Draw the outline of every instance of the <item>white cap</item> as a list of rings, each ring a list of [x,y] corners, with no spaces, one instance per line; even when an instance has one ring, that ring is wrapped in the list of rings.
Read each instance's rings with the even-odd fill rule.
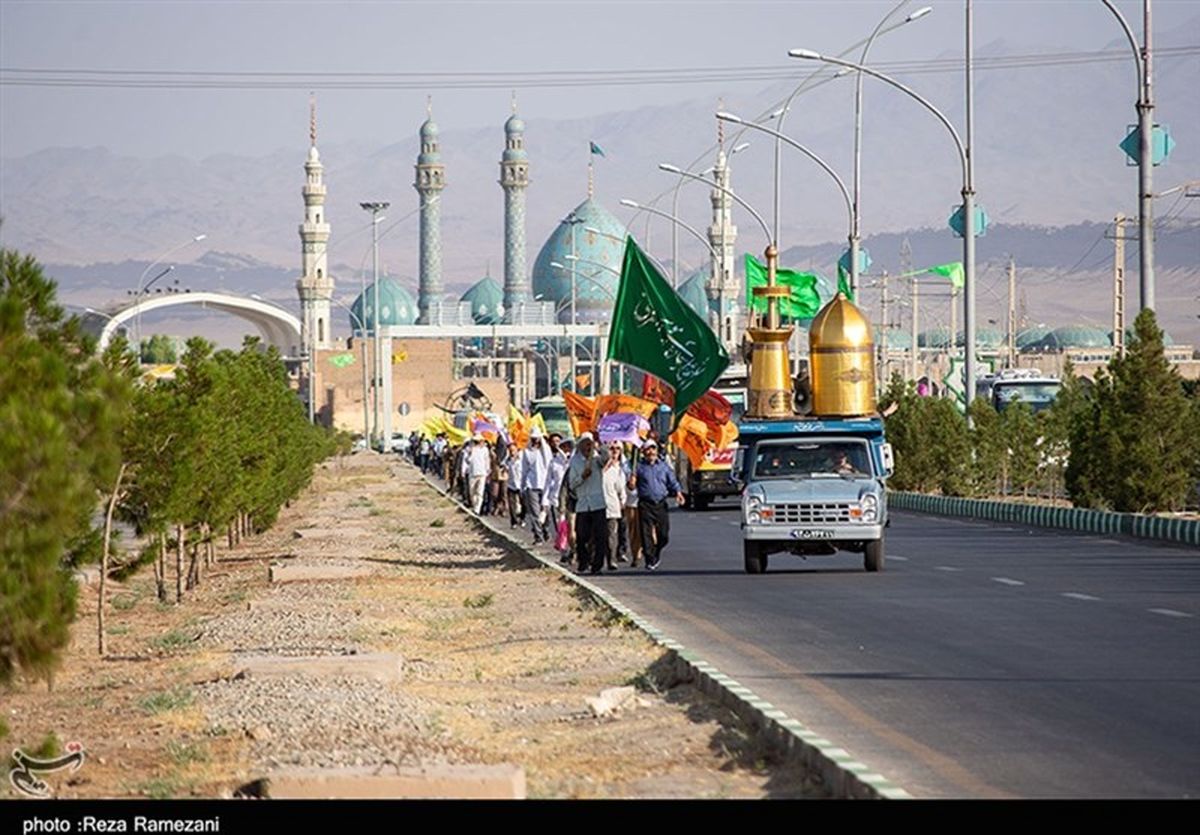
[[[472,441],[483,441],[484,439],[483,435],[479,432],[475,432],[472,437]]]
[[[587,441],[594,441],[594,436],[590,431],[586,431],[581,434],[577,440],[580,443]]]
[[[539,427],[536,426],[531,429],[530,436],[531,439],[539,439],[543,437],[543,434]]]
[[[655,448],[657,447],[657,443],[654,440],[650,439],[643,444],[642,449]]]

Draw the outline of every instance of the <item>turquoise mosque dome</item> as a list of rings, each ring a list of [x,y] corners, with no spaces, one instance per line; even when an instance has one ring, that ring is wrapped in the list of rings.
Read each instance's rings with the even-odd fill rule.
[[[1128,346],[1132,341],[1135,335],[1135,329],[1131,326],[1125,327],[1125,345]],[[1164,330],[1162,334],[1163,347],[1174,347],[1174,341],[1170,335]],[[1110,344],[1114,344],[1113,336],[1115,331],[1109,331],[1108,336]]]
[[[595,199],[590,197],[572,211],[566,220],[560,222],[541,248],[533,266],[531,282],[535,300],[551,301],[561,308],[558,315],[559,322],[569,322],[572,291],[572,238],[574,238],[576,301],[577,318],[580,323],[609,322],[615,300],[627,232],[625,226]],[[553,267],[551,263],[558,263],[562,267]]]
[[[887,328],[886,333],[887,346],[889,350],[911,350],[912,340],[912,335],[910,331],[902,328]],[[882,342],[883,330],[875,334],[875,339],[877,343]]]
[[[1104,331],[1094,327],[1084,326],[1066,326],[1054,329],[1040,340],[1035,347],[1042,350],[1052,351],[1070,348],[1104,348],[1112,346],[1108,334]]]
[[[949,329],[945,327],[936,327],[919,333],[918,342],[919,346],[925,348],[939,348],[944,349],[949,347],[950,339]]]
[[[708,322],[710,307],[705,285],[709,277],[709,271],[705,269],[700,269],[677,287],[677,294],[700,316]]]
[[[976,329],[976,348],[988,350],[996,350],[1006,345],[1006,338],[1003,332],[993,327],[984,327]],[[959,330],[956,336],[956,347],[962,347],[966,345],[965,331]]]
[[[1016,345],[1019,351],[1032,350],[1036,350],[1036,346],[1050,333],[1050,329],[1043,325],[1039,325],[1031,327],[1019,332],[1016,337]]]
[[[489,274],[472,286],[461,296],[460,301],[471,303],[471,314],[475,323],[481,325],[501,324],[503,313],[503,291],[501,287]]]
[[[419,312],[413,296],[397,280],[390,278],[382,278],[379,282],[379,291],[380,323],[385,326],[415,324]],[[374,332],[375,323],[374,306],[375,298],[374,283],[367,285],[366,290],[355,299],[351,306],[350,323],[352,330],[356,332],[360,330],[358,322],[362,320],[369,334]],[[366,302],[364,313],[364,295]]]

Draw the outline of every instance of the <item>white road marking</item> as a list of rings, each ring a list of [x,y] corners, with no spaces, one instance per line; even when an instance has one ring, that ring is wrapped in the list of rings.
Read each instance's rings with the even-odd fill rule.
[[[1189,618],[1193,615],[1186,613],[1170,609],[1156,608],[1152,608],[1147,611],[1154,613],[1172,617],[1183,618]]]
[[[1082,593],[1071,592],[1062,593],[1062,596],[1073,599],[1089,601],[1098,601],[1102,598]]]
[[[887,555],[887,559],[898,561],[908,561],[909,558],[901,556],[895,555]]]
[[[963,570],[962,568],[949,566],[935,566],[936,570],[951,572],[958,572]]]
[[[1013,586],[1022,586],[1026,584],[1022,581],[1004,577],[992,577],[991,580],[1003,584]]]

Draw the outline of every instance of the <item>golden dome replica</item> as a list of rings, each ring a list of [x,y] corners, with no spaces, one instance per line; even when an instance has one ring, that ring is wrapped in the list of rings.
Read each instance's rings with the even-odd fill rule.
[[[876,413],[874,348],[871,328],[866,316],[840,292],[814,318],[810,327],[810,373],[812,384],[812,413],[821,417],[858,417]]]

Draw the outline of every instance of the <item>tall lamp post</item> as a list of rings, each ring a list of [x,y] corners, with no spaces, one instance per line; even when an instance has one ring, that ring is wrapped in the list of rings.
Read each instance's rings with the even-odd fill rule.
[[[1103,4],[1116,17],[1128,40],[1133,53],[1137,74],[1138,94],[1136,105],[1138,120],[1138,152],[1139,186],[1138,190],[1139,224],[1140,305],[1142,309],[1155,307],[1153,212],[1152,169],[1153,110],[1151,64],[1151,11],[1150,0],[1143,0],[1143,43],[1140,47],[1130,26],[1111,0],[1102,0]]]
[[[135,305],[140,305],[141,297],[146,288],[144,284],[146,277],[154,267],[161,263],[173,254],[194,243],[207,239],[207,234],[199,234],[180,244],[168,249],[147,266],[139,278],[137,289],[134,296]],[[136,322],[137,341],[139,342],[139,352],[142,333],[140,327],[141,311],[139,306]]]
[[[375,432],[379,437],[381,452],[390,451],[390,437],[386,438],[382,437],[380,418],[380,389],[383,377],[382,346],[379,298],[378,253],[378,225],[381,219],[380,213],[390,207],[390,201],[369,201],[360,203],[361,208],[372,214],[372,230],[373,296],[374,360],[372,366],[373,377],[375,381],[373,403]]]
[[[974,395],[976,374],[975,363],[975,191],[973,181],[973,168],[969,152],[953,125],[939,109],[915,91],[891,77],[871,68],[806,49],[789,50],[789,56],[802,59],[815,60],[847,67],[877,78],[902,91],[930,111],[950,133],[960,158],[962,177],[963,246],[965,343],[964,394],[968,407]],[[971,123],[971,106],[969,96],[967,108],[969,131]],[[968,3],[968,45],[971,41],[969,2]],[[968,74],[971,64],[971,53],[968,47],[967,60]]]
[[[353,321],[357,325],[362,343],[362,371],[364,444],[368,444],[370,436],[369,416],[367,406],[369,388],[368,383],[368,358],[366,346],[367,332],[363,318],[356,314],[353,309],[331,296],[331,300],[349,314]],[[363,302],[365,308],[365,293],[359,297]]]
[[[862,73],[858,72],[856,76],[854,148],[852,231],[850,243],[850,285],[852,291],[857,297],[860,266],[861,224],[861,152],[863,85]],[[870,50],[885,24],[908,0],[899,4],[881,20],[868,39],[858,60],[859,64],[866,65]],[[932,7],[925,6],[908,15],[896,28],[924,17],[932,11]]]

